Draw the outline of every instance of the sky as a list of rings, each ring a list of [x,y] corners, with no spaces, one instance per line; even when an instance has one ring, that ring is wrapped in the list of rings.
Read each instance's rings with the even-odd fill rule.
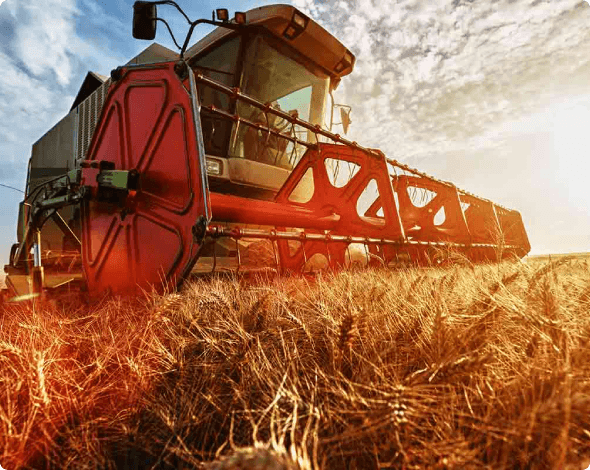
[[[590,195],[588,191],[590,135],[590,6],[583,0],[295,0],[291,1],[332,33],[357,56],[355,71],[343,80],[335,95],[336,101],[352,105],[351,124],[348,137],[366,146],[382,149],[387,155],[493,201],[521,212],[535,254],[590,251]],[[67,113],[88,70],[107,75],[115,66],[123,64],[150,44],[131,38],[132,0],[0,0],[0,184],[23,190],[31,146]],[[15,242],[17,209],[23,194],[0,185],[0,266],[7,262],[10,245]],[[243,11],[272,1],[179,1],[191,19],[209,18],[214,7]],[[187,22],[171,7],[159,7],[159,11],[182,38]],[[156,41],[168,47],[175,48],[161,24]],[[195,41],[208,31],[204,27],[194,34]]]

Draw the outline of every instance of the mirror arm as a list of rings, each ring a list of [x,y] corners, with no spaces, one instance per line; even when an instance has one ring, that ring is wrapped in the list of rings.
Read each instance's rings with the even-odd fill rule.
[[[160,18],[156,18],[156,21],[160,21],[165,24],[174,43],[178,49],[181,49],[181,47],[178,43],[169,25],[164,19]]]
[[[333,91],[330,87],[329,92],[329,93],[331,100],[331,104],[330,123],[330,131],[332,131],[333,121],[333,117],[335,105],[335,102],[333,94]]]
[[[242,28],[243,25],[239,24],[233,24],[231,23],[212,20],[200,19],[192,22],[186,14],[174,0],[159,0],[158,1],[148,2],[154,5],[170,5],[175,7],[184,17],[190,25],[190,28],[187,34],[186,38],[182,47],[179,46],[168,24],[165,20],[156,17],[155,20],[163,22],[166,26],[176,46],[181,49],[180,58],[183,59],[183,57],[195,27],[200,24],[207,24],[234,30],[238,30]]]
[[[191,24],[191,20],[190,19],[177,3],[172,0],[161,0],[152,2],[151,3],[155,5],[170,5],[176,7],[177,10],[182,14],[189,24]]]
[[[222,22],[210,20],[203,19],[199,19],[191,23],[191,26],[188,32],[184,43],[181,49],[180,56],[182,60],[185,52],[191,37],[193,31],[195,27],[200,24],[207,24],[215,26],[227,28],[227,29],[238,30],[242,28],[241,25]]]
[[[348,105],[340,104],[335,103],[332,90],[330,90],[329,93],[332,100],[332,105],[330,119],[330,130],[332,130],[333,125],[338,124],[342,125],[344,133],[346,134],[350,123],[350,119],[349,115],[352,110],[352,107]],[[333,123],[333,117],[335,108],[339,108],[341,112],[341,122]],[[348,123],[346,123],[342,112],[343,108],[347,110]]]

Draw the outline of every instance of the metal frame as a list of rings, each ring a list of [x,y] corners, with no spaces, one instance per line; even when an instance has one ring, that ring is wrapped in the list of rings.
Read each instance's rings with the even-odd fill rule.
[[[460,252],[471,261],[492,261],[507,256],[524,256],[531,248],[519,213],[458,188],[451,183],[440,180],[393,159],[388,158],[380,151],[363,147],[336,134],[297,118],[246,95],[238,88],[227,87],[200,74],[195,75],[197,81],[226,94],[235,102],[242,101],[257,108],[267,116],[273,114],[316,135],[316,143],[300,140],[292,133],[286,133],[210,106],[203,109],[239,124],[249,126],[270,135],[307,148],[306,153],[278,193],[275,202],[257,201],[212,193],[213,221],[266,225],[270,228],[264,231],[229,229],[221,227],[209,227],[207,236],[220,237],[267,239],[278,243],[281,262],[281,271],[300,270],[315,253],[325,255],[331,267],[341,266],[350,243],[364,243],[370,259],[379,258],[385,265],[397,259],[402,248],[416,264],[428,264],[432,262],[429,250],[443,248]],[[358,166],[360,173],[348,174],[348,180],[341,189],[335,189],[327,179],[324,161],[329,158]],[[312,201],[304,204],[291,202],[289,197],[308,169],[312,170],[315,189]],[[356,214],[353,208],[370,178],[380,181],[379,195],[364,214]],[[377,214],[381,211],[390,211],[384,225],[389,229],[390,237],[369,235],[375,232],[371,224],[365,224],[358,219],[384,219]],[[293,257],[288,254],[286,241],[299,241],[300,253]],[[446,219],[440,226],[435,223],[434,216],[443,207]],[[275,228],[290,227],[304,229],[298,236]],[[419,203],[419,199],[427,199],[426,193],[435,194],[423,207]],[[335,144],[319,143],[319,136]],[[320,233],[309,232],[312,228],[319,229]]]

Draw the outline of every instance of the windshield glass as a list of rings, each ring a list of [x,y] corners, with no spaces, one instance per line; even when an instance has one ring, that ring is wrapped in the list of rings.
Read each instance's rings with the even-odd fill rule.
[[[314,124],[322,124],[326,102],[329,81],[328,77],[319,77],[306,68],[304,64],[286,55],[287,51],[279,51],[281,44],[264,35],[260,35],[253,38],[246,49],[241,87],[244,93],[264,103],[269,103],[274,107]],[[293,144],[287,140],[246,125],[240,125],[230,150],[230,155],[263,162],[290,169],[296,164],[305,151],[305,147]],[[237,108],[238,114],[244,119],[270,127],[282,134],[309,141],[315,141],[315,135],[272,114],[265,115],[261,110],[239,101]]]
[[[231,87],[236,85],[236,79],[239,49],[241,38],[236,36],[226,41],[209,52],[194,59],[192,65],[194,71],[225,85]],[[201,115],[205,147],[207,155],[225,156],[233,122],[203,110]],[[202,106],[214,106],[228,112],[232,110],[229,96],[203,84],[198,84],[198,91]]]

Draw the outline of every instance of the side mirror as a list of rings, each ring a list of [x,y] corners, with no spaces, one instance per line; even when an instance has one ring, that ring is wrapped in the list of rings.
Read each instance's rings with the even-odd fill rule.
[[[348,131],[349,126],[351,122],[350,116],[351,108],[347,108],[341,107],[340,109],[341,121],[344,133],[346,134]]]
[[[145,40],[154,40],[156,33],[156,23],[157,12],[156,5],[150,2],[144,1],[136,1],[133,6],[134,11],[133,18],[133,26],[132,33],[134,38]]]

